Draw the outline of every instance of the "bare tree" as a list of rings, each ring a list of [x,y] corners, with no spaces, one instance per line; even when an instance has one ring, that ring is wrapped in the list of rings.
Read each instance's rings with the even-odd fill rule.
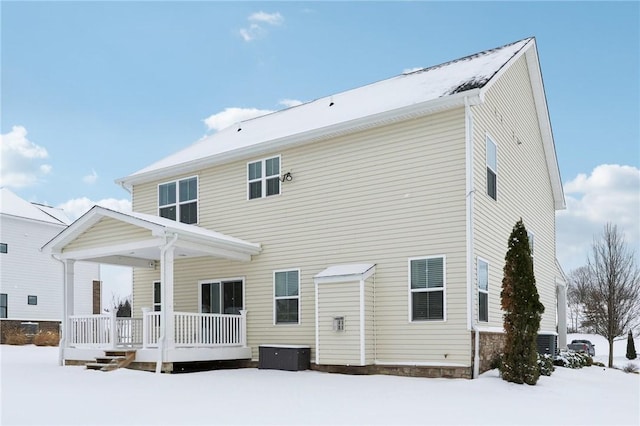
[[[594,240],[591,254],[588,259],[588,278],[586,292],[583,302],[586,324],[598,334],[606,338],[609,343],[609,353],[608,366],[613,367],[613,343],[615,338],[623,336],[630,330],[638,325],[640,317],[640,270],[637,265],[634,252],[628,247],[622,235],[614,224],[607,223],[599,240]]]
[[[583,301],[585,300],[589,281],[589,269],[585,266],[580,267],[571,271],[568,277],[567,302],[570,323],[569,326],[569,332],[580,332],[582,328],[586,326],[583,311],[584,310]]]

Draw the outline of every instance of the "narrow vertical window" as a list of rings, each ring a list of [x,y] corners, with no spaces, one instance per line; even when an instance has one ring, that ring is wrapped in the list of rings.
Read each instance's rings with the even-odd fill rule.
[[[485,260],[478,259],[477,266],[478,295],[478,321],[483,322],[488,322],[488,264]]]
[[[274,290],[275,324],[292,323],[299,323],[299,270],[290,270],[288,271],[280,271],[274,272]]]
[[[534,256],[534,236],[533,232],[529,231],[527,231],[527,234],[529,242],[530,254],[533,259]]]
[[[248,163],[248,189],[248,199],[262,198],[280,194],[280,157],[278,156],[250,163]]]
[[[497,147],[495,143],[487,135],[486,142],[486,157],[487,191],[488,195],[495,200],[497,200]]]
[[[444,257],[432,257],[428,258],[411,259],[409,263],[410,272],[411,316],[411,321],[424,320],[444,320],[444,301],[445,279],[445,266]]]
[[[157,281],[153,283],[153,311],[161,311],[161,282]]]
[[[197,223],[198,219],[197,211],[198,199],[198,180],[196,176],[172,182],[165,183],[158,186],[158,202],[159,216],[184,223],[191,224]]]
[[[0,318],[8,318],[8,298],[7,294],[1,292],[0,297]]]

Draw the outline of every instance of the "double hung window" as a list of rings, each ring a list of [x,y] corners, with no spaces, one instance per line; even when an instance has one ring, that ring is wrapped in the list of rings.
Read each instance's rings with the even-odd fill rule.
[[[280,156],[273,157],[250,163],[248,163],[248,199],[262,198],[280,194]]]
[[[4,293],[0,293],[0,318],[8,318],[8,295]]]
[[[299,323],[299,270],[289,270],[287,271],[278,271],[274,272],[274,294],[275,324],[293,323],[295,324]]]
[[[409,263],[410,275],[411,321],[428,320],[444,320],[445,312],[445,259],[443,255],[436,257],[431,257],[410,259]]]
[[[483,322],[488,322],[488,263],[482,259],[478,259],[477,266],[478,295],[478,321]]]
[[[493,140],[488,136],[486,138],[486,157],[487,191],[488,195],[495,200],[497,200],[497,146]]]
[[[158,185],[158,200],[159,216],[184,223],[191,224],[195,224],[198,220],[198,177],[187,178]]]

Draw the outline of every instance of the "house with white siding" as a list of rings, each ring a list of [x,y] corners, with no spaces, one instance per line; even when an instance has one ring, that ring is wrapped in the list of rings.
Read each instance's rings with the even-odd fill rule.
[[[265,365],[289,350],[309,352],[311,368],[328,371],[458,377],[473,377],[486,369],[504,341],[500,300],[502,273],[509,234],[520,217],[531,234],[537,288],[544,307],[539,340],[542,350],[554,351],[563,329],[555,320],[565,312],[557,304],[563,290],[556,261],[555,212],[565,205],[535,39],[531,38],[431,67],[417,70],[233,125],[117,181],[131,192],[133,213],[120,213],[96,206],[44,246],[65,261],[69,284],[78,260],[134,266],[133,317],[126,326],[103,316],[82,316],[75,313],[73,292],[67,292],[62,358],[66,364],[90,361],[106,348],[127,346],[136,349],[134,366],[159,371],[183,371],[198,363],[235,360],[246,365]]]
[[[18,329],[30,335],[42,330],[58,331],[63,315],[63,294],[64,272],[63,262],[40,250],[43,245],[67,227],[71,222],[62,210],[39,204],[29,202],[21,198],[7,188],[0,188],[0,325],[2,329],[2,341],[7,330]],[[73,285],[75,311],[82,314],[93,314],[94,303],[93,298],[94,286],[97,292],[100,287],[99,265],[95,263],[79,262],[76,266],[76,273]],[[100,300],[97,296],[96,313],[100,313]]]

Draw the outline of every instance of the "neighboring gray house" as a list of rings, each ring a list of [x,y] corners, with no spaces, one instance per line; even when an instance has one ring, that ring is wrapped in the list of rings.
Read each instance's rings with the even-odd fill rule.
[[[70,222],[62,210],[38,204],[27,202],[6,188],[0,188],[0,321],[3,331],[10,329],[12,325],[19,327],[29,334],[45,329],[58,331],[59,325],[63,317],[63,296],[64,270],[62,262],[41,251],[42,245],[66,228]],[[100,280],[98,264],[82,262],[75,265],[74,298],[75,311],[84,314],[100,313],[98,292],[96,312],[93,305],[93,288],[99,291]]]
[[[134,266],[133,303],[135,319],[112,327],[107,317],[87,316],[81,319],[69,308],[62,354],[67,363],[89,361],[105,348],[125,345],[135,348],[138,367],[176,372],[197,361],[234,360],[259,361],[261,345],[311,349],[311,368],[332,371],[351,371],[436,376],[473,377],[485,370],[502,343],[501,279],[508,237],[516,221],[522,218],[532,236],[535,274],[541,300],[545,307],[540,330],[541,347],[554,351],[558,330],[555,212],[565,205],[535,40],[531,38],[360,87],[240,123],[215,134],[117,181],[132,192],[133,213],[122,213],[96,206],[45,246],[67,262],[69,274],[75,259]],[[109,333],[81,334],[86,323]]]

